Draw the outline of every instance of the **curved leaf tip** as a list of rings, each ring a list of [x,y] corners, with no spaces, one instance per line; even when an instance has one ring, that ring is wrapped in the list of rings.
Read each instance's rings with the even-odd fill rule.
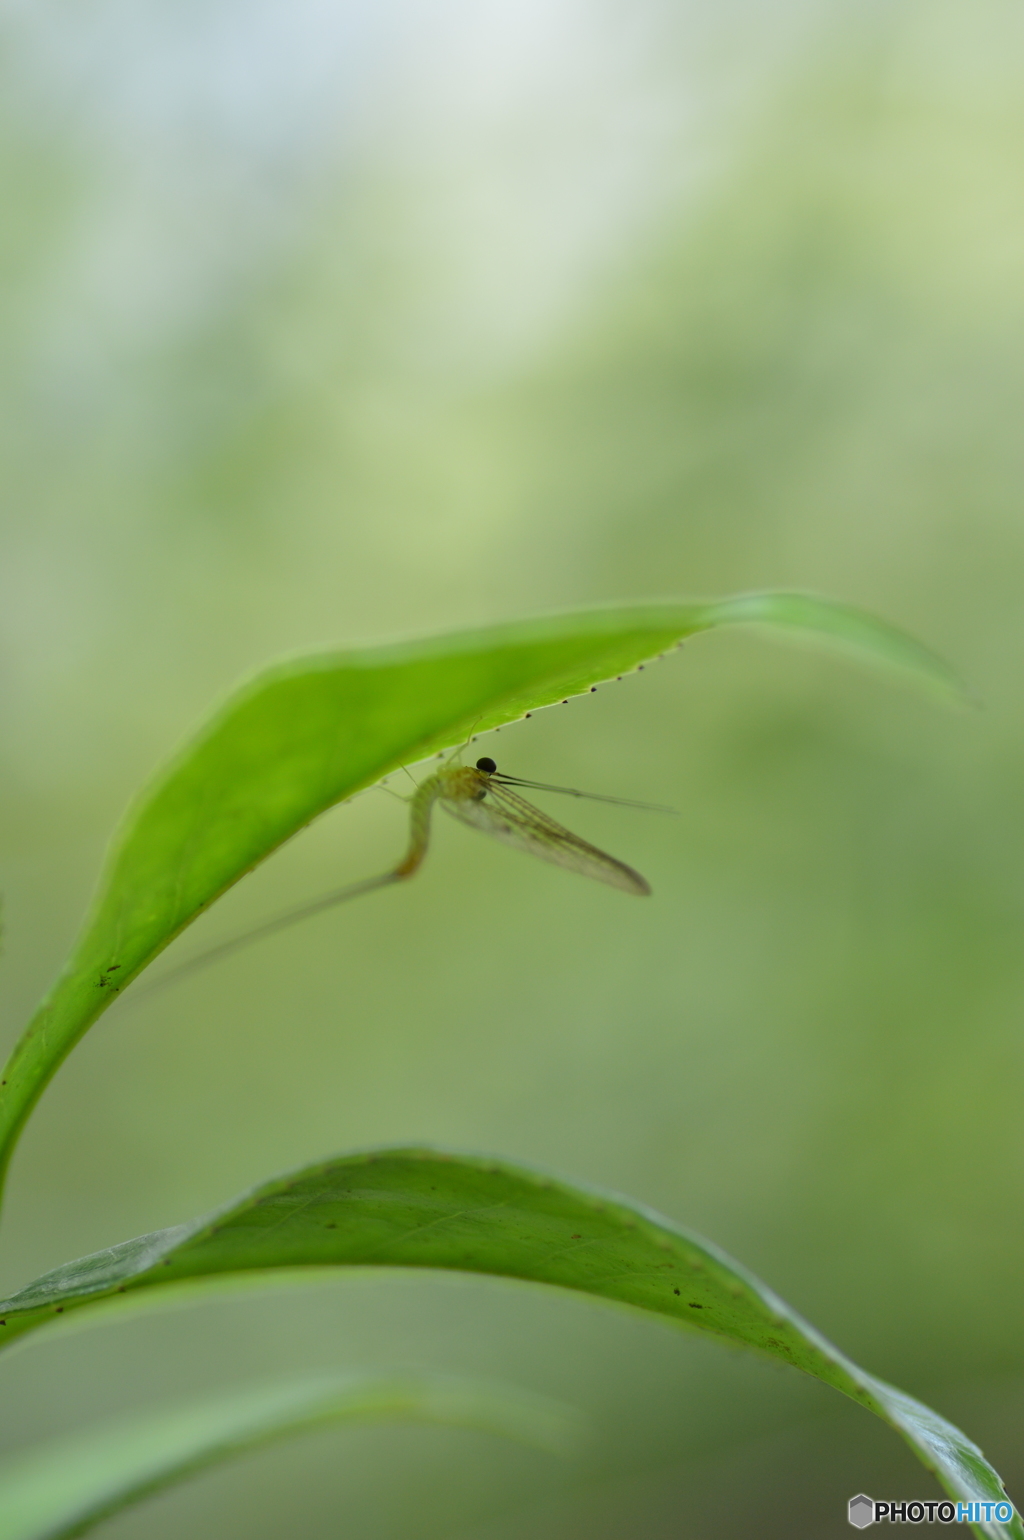
[[[841,605],[813,593],[781,592],[746,593],[708,604],[707,611],[711,626],[742,624],[764,625],[800,633],[816,640],[824,640],[855,656],[902,671],[942,700],[963,706],[977,704],[977,699],[953,667],[944,658],[906,632],[856,607]]]

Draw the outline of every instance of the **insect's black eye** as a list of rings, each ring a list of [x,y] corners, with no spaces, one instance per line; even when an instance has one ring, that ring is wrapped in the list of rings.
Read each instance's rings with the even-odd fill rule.
[[[497,768],[496,763],[491,757],[481,757],[476,763],[477,769],[488,774],[493,774]]]

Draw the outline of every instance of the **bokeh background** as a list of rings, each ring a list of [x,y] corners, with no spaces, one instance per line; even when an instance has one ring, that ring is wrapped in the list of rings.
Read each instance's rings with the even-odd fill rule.
[[[483,747],[518,774],[677,805],[678,820],[574,803],[572,826],[648,874],[656,895],[644,905],[504,850],[445,820],[418,882],[319,919],[148,1002],[120,1001],[78,1049],[42,1102],[14,1163],[0,1284],[195,1213],[276,1172],[352,1146],[419,1139],[537,1162],[644,1200],[725,1245],[862,1363],[962,1422],[1024,1498],[1024,1168],[1021,1151],[1024,864],[1022,405],[1024,401],[1024,18],[1011,0],[773,0],[602,0],[125,2],[7,7],[0,68],[2,560],[4,1035],[10,1043],[67,950],[128,796],[240,676],[286,651],[458,626],[584,603],[775,586],[808,588],[863,605],[938,647],[979,691],[982,709],[957,715],[849,662],[746,633],[699,638],[659,667],[489,738]],[[937,1489],[892,1433],[822,1386],[595,1303],[489,1280],[377,1273],[37,1344],[1,1367],[6,1447],[169,1398],[316,1366],[429,1365],[507,1377],[587,1408],[594,1440],[581,1460],[562,1462],[465,1432],[388,1428],[323,1434],[206,1477],[108,1525],[112,1540],[359,1536],[369,1540],[604,1540],[845,1535],[848,1496],[927,1497]],[[331,813],[227,897],[177,947],[179,957],[307,895],[387,867],[403,844],[403,805],[379,791]]]

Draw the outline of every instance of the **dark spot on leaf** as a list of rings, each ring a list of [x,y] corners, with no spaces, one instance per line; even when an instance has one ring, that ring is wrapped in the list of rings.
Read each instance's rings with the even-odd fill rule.
[[[326,1224],[326,1228],[333,1229],[337,1228],[336,1222],[330,1222]]]
[[[119,1286],[117,1291],[122,1293],[126,1292],[126,1286]]]
[[[702,1309],[704,1308],[702,1304],[694,1302],[689,1302],[689,1308],[698,1309]]]
[[[63,1311],[64,1307],[60,1306],[59,1306],[57,1307],[56,1308],[56,1313],[63,1313]]]
[[[676,1296],[680,1295],[680,1289],[678,1288],[674,1288],[673,1292]]]
[[[0,1326],[5,1326],[6,1324],[6,1320],[0,1320]]]
[[[590,692],[594,694],[597,690],[597,685],[590,687]]]
[[[570,1238],[574,1240],[581,1239],[581,1236],[578,1234],[573,1234]]]

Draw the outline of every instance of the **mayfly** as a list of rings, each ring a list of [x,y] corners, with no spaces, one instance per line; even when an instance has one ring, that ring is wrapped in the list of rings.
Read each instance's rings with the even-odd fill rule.
[[[638,896],[649,896],[651,889],[645,878],[631,867],[580,838],[522,797],[515,787],[550,792],[651,811],[673,813],[675,809],[516,778],[499,772],[493,758],[481,757],[474,767],[443,767],[419,784],[410,799],[410,834],[408,850],[399,864],[384,874],[333,891],[312,902],[278,916],[191,959],[153,983],[149,990],[156,990],[251,943],[345,901],[416,875],[427,854],[432,813],[435,803],[462,822],[505,843],[561,867]]]

